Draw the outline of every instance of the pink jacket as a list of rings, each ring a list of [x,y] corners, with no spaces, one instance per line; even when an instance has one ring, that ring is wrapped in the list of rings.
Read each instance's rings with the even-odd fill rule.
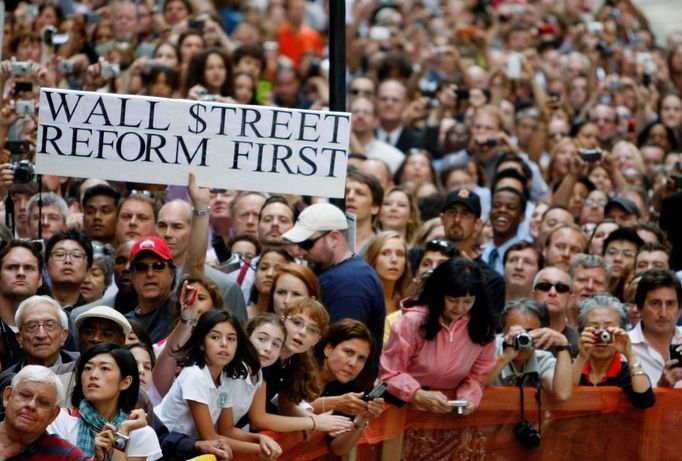
[[[389,341],[384,348],[380,360],[379,380],[389,383],[388,392],[406,402],[410,402],[415,392],[422,387],[438,389],[456,389],[456,398],[472,401],[475,405],[479,404],[487,376],[496,363],[494,341],[482,346],[471,341],[467,329],[468,317],[445,324],[441,317],[442,328],[433,340],[427,341],[422,337],[419,329],[426,317],[427,309],[424,305],[404,311],[403,316],[394,323]]]

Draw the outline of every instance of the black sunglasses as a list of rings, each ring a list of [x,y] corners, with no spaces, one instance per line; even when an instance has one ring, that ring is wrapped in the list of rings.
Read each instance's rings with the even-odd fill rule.
[[[133,263],[133,267],[135,271],[142,272],[147,272],[150,267],[156,272],[162,272],[166,267],[170,266],[170,263],[157,261],[152,263],[145,263],[139,262]]]
[[[554,284],[549,282],[540,282],[535,285],[534,290],[542,292],[548,292],[554,287],[557,293],[563,294],[568,293],[570,289],[569,285],[559,282]]]
[[[332,231],[327,231],[314,238],[310,238],[298,243],[297,242],[297,246],[306,251],[309,251],[315,244],[318,240],[324,237],[330,233]]]

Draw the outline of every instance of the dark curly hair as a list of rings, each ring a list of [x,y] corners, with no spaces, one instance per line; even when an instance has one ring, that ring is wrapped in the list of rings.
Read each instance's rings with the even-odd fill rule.
[[[456,257],[440,264],[428,278],[415,304],[428,305],[428,316],[420,328],[423,337],[427,340],[433,340],[441,329],[440,318],[443,314],[445,306],[444,296],[458,297],[467,296],[475,296],[475,302],[469,313],[468,333],[474,343],[485,345],[494,339],[496,322],[490,310],[487,296],[478,264],[463,257]]]

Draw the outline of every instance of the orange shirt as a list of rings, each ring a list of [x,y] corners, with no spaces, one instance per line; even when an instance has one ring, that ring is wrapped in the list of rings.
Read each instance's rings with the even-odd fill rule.
[[[278,35],[279,53],[291,59],[294,63],[295,67],[299,67],[303,55],[307,53],[313,53],[321,57],[323,50],[323,40],[319,33],[310,27],[304,26],[296,34],[289,24],[285,24],[280,27]]]

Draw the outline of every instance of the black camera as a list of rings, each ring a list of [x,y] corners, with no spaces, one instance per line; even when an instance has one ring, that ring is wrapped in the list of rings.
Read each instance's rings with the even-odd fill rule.
[[[68,42],[70,38],[69,34],[59,33],[59,31],[56,27],[52,26],[48,26],[44,31],[43,36],[43,41],[46,45],[51,46],[59,46],[64,44]]]
[[[21,161],[10,164],[10,168],[14,173],[14,182],[18,184],[25,184],[33,180],[35,173],[33,164],[28,160],[21,160]]]
[[[528,351],[533,350],[533,339],[531,335],[525,332],[516,335],[514,338],[513,346],[515,350],[524,350]]]
[[[580,156],[583,161],[589,161],[587,162],[597,161],[601,160],[603,153],[600,149],[584,149],[580,151]]]
[[[476,141],[479,146],[485,148],[491,148],[496,147],[499,143],[497,139],[493,138],[486,138],[488,139],[480,140]]]
[[[601,41],[598,41],[595,47],[596,51],[603,57],[606,57],[611,56],[615,53],[613,49],[609,43],[603,40],[599,40]]]
[[[538,430],[535,429],[529,421],[525,420],[515,426],[513,430],[515,437],[520,441],[522,445],[529,449],[534,449],[539,447],[541,443],[541,436]]]
[[[418,84],[418,88],[421,94],[426,97],[430,99],[428,106],[431,108],[437,107],[439,103],[437,99],[437,94],[440,89],[440,85],[438,81],[431,80],[423,78],[419,80]]]

